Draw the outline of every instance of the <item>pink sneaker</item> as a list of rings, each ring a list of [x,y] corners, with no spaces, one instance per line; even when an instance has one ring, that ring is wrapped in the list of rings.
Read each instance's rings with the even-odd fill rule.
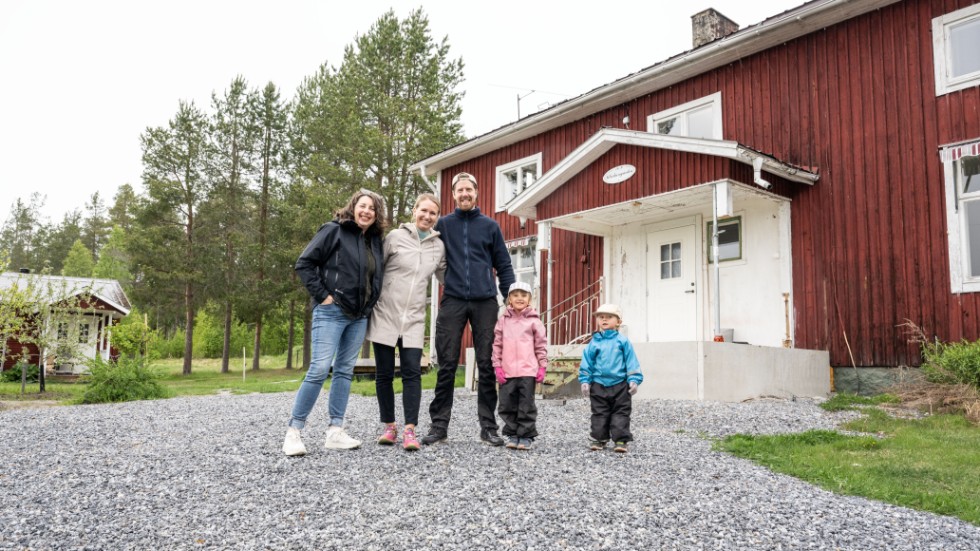
[[[404,450],[409,451],[416,451],[420,449],[419,442],[417,441],[415,433],[413,428],[406,428],[403,433],[402,437]]]
[[[381,445],[394,445],[397,441],[397,429],[395,423],[385,424],[385,429],[383,434],[379,438],[377,442]]]

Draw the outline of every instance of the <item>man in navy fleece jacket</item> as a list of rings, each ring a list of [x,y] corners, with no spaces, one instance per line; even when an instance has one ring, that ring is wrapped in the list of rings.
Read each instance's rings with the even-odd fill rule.
[[[453,400],[455,376],[459,361],[462,335],[468,321],[471,327],[478,371],[478,412],[481,440],[493,446],[503,445],[495,415],[497,400],[496,382],[491,360],[494,329],[498,313],[497,290],[505,297],[515,277],[509,254],[505,246],[501,230],[496,221],[482,214],[476,205],[477,193],[477,180],[469,173],[459,173],[452,180],[452,193],[457,206],[454,212],[440,219],[436,226],[445,245],[447,265],[444,283],[444,291],[437,317],[435,343],[439,368],[434,398],[429,408],[431,422],[428,433],[421,441],[426,445],[444,441],[447,436]]]

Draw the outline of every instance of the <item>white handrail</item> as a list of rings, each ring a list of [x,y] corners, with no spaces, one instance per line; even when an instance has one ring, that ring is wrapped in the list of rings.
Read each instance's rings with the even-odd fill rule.
[[[551,307],[542,317],[549,320],[547,325],[549,344],[554,345],[563,345],[578,342],[591,334],[592,314],[599,305],[603,290],[604,278],[600,277],[599,279]],[[555,312],[561,312],[555,317]]]

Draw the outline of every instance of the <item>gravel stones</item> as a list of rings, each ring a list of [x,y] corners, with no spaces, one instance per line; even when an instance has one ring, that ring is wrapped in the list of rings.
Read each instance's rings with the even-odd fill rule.
[[[824,412],[811,400],[762,400],[738,404],[671,401],[635,401],[632,427],[636,439],[627,455],[588,451],[589,410],[587,400],[539,401],[538,438],[530,452],[493,448],[479,442],[475,396],[458,389],[448,442],[409,453],[398,447],[373,444],[381,429],[374,397],[351,396],[346,429],[365,444],[353,451],[324,450],[327,394],[323,395],[302,434],[310,454],[289,459],[280,450],[294,393],[180,398],[121,404],[0,411],[0,549],[856,549],[980,549],[980,528],[959,520],[832,493],[711,449],[709,438],[738,432],[775,433],[834,427],[857,414]],[[424,392],[421,435],[427,427],[425,408],[433,394]]]

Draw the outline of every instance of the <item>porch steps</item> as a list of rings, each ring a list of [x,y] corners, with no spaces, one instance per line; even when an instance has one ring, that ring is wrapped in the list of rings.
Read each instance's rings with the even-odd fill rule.
[[[544,381],[539,385],[542,398],[547,399],[563,398],[577,395],[579,391],[578,375],[581,358],[572,356],[549,357],[549,364]]]

